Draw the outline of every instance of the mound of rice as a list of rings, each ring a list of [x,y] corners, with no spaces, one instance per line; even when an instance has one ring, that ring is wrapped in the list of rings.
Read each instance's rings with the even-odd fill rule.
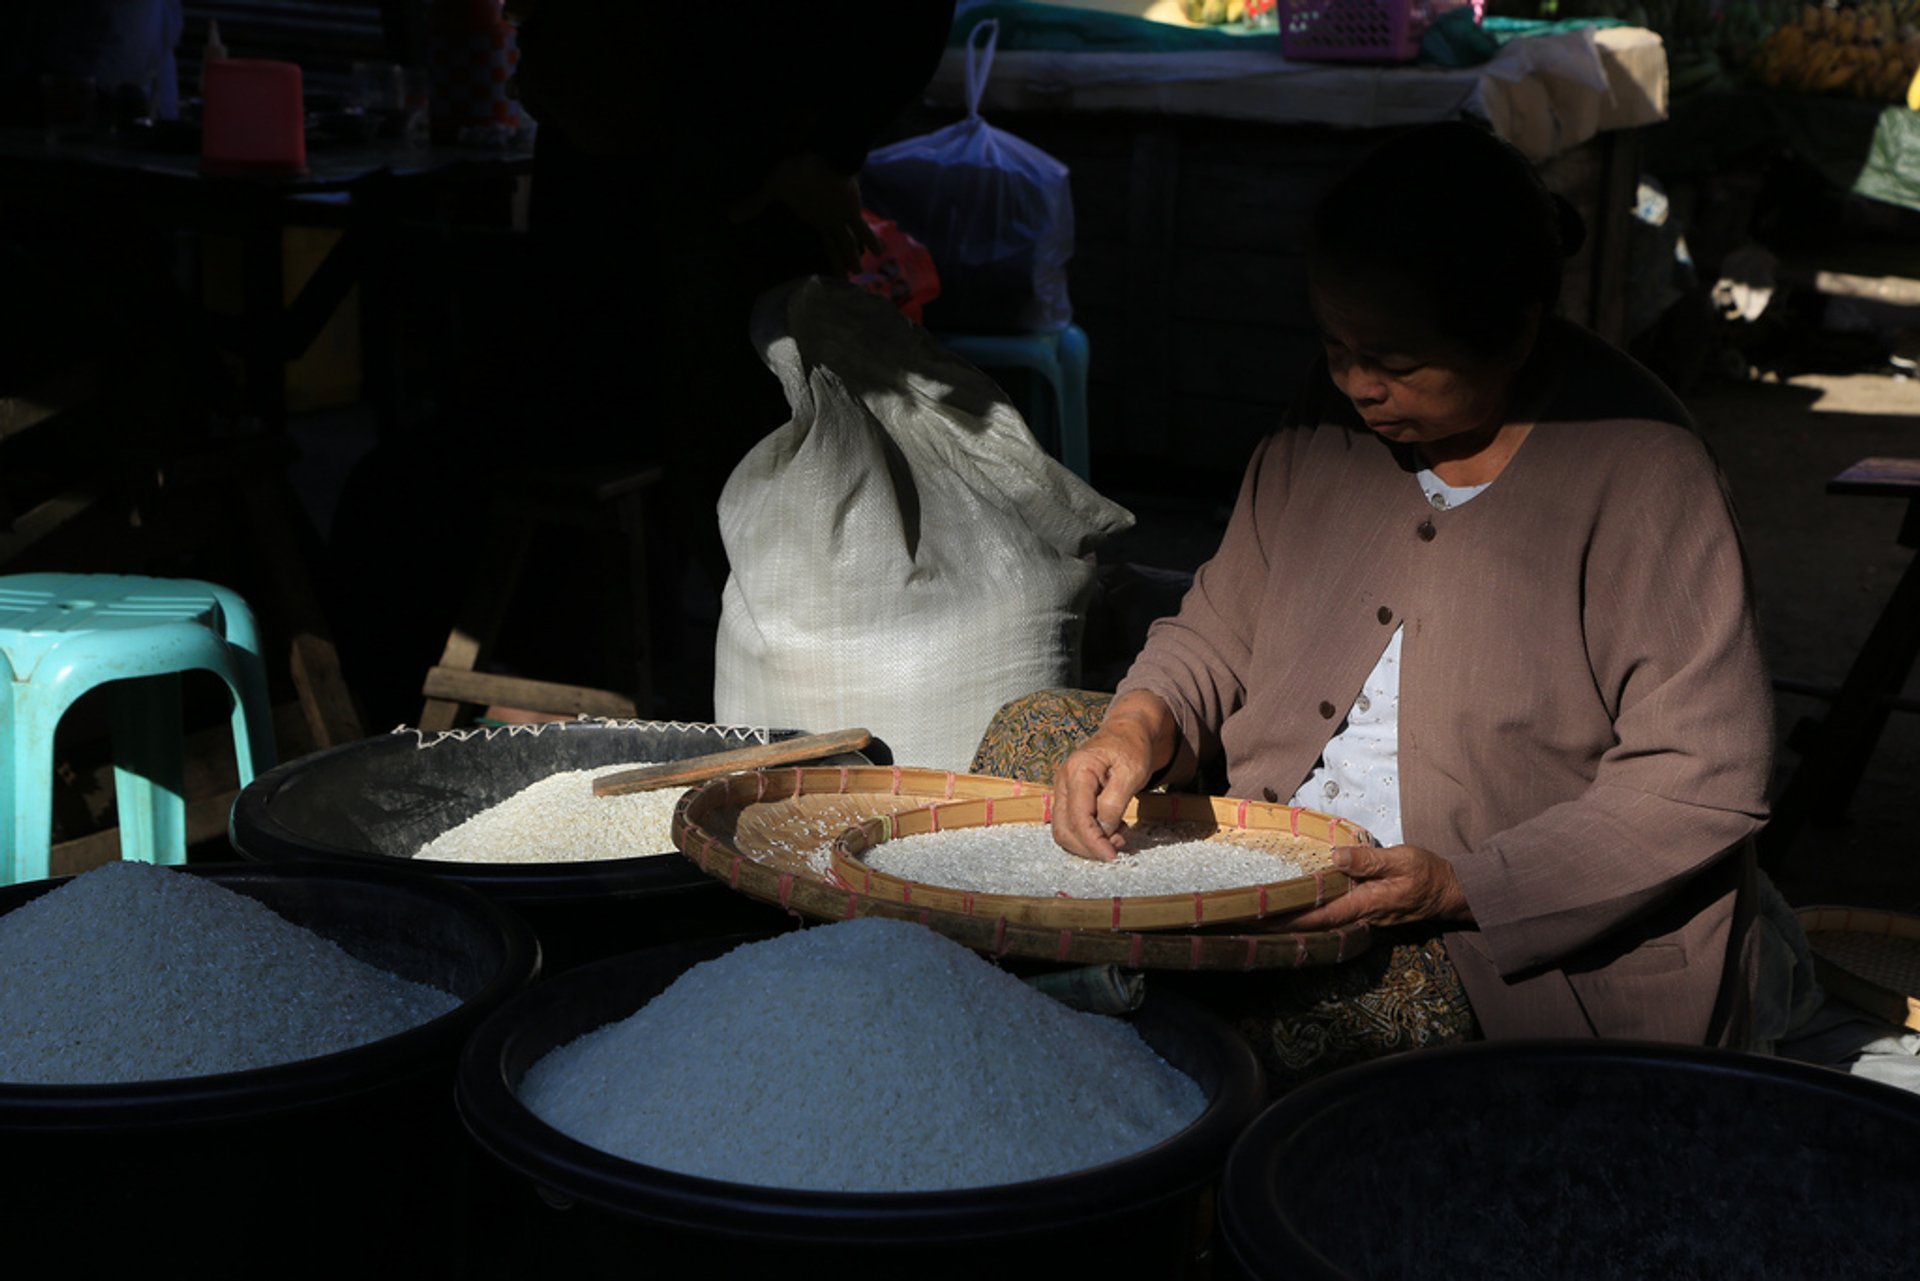
[[[602,767],[556,773],[529,786],[428,841],[413,857],[424,860],[478,863],[558,863],[642,857],[672,852],[671,823],[673,811],[685,789],[669,788],[604,798],[593,795],[592,780],[614,770]],[[648,762],[635,762],[620,768],[639,768]]]
[[[542,1120],[583,1143],[641,1164],[732,1182],[800,1189],[851,1191],[925,1191],[1020,1182],[1094,1166],[1142,1151],[1188,1127],[1206,1107],[1198,1085],[1154,1054],[1127,1023],[1071,1010],[942,936],[910,922],[864,917],[749,944],[691,969],[638,1012],[554,1050],[527,1071],[519,1097]]]
[[[1072,855],[1055,843],[1048,825],[1017,823],[952,829],[895,838],[873,846],[860,857],[875,870],[916,883],[979,892],[1042,897],[1060,895],[1075,898],[1138,897],[1218,890],[1290,880],[1305,875],[1304,867],[1290,858],[1222,841],[1184,838],[1180,825],[1140,825],[1131,829],[1119,857],[1107,863]]]
[[[364,964],[324,938],[277,915],[261,903],[202,878],[138,862],[106,864],[0,916],[0,1082],[74,1085],[140,1082],[249,1070],[337,1052],[402,1032],[456,1008],[457,997]]]

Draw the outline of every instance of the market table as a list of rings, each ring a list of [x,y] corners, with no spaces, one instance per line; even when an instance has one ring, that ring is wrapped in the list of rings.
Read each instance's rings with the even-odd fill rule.
[[[1569,262],[1561,309],[1611,340],[1625,339],[1628,230],[1639,177],[1642,127],[1664,119],[1667,107],[1667,55],[1657,34],[1615,26],[1512,39],[1485,65],[1462,68],[1299,63],[1280,57],[1277,38],[1248,37],[1216,47],[1153,52],[1030,49],[1003,35],[982,100],[982,116],[1061,159],[1071,169],[1077,240],[1068,279],[1077,322],[1091,336],[1091,443],[1107,484],[1134,473],[1164,484],[1168,466],[1236,476],[1255,442],[1273,428],[1319,344],[1306,303],[1303,245],[1310,209],[1336,176],[1393,128],[1466,115],[1480,116],[1539,163],[1544,180],[1587,218],[1588,241]],[[926,89],[935,125],[964,107],[964,49],[952,48]]]
[[[193,131],[173,128],[81,141],[51,141],[40,129],[0,128],[0,201],[54,211],[118,209],[131,222],[237,237],[241,245],[241,312],[231,316],[207,309],[200,298],[180,298],[181,320],[203,330],[211,341],[240,355],[245,364],[245,406],[271,430],[283,428],[287,414],[285,364],[304,353],[357,284],[363,290],[363,351],[371,400],[388,426],[397,415],[400,389],[392,327],[396,301],[389,291],[396,233],[409,202],[444,200],[478,185],[511,183],[532,168],[531,146],[502,149],[415,145],[400,139],[311,145],[304,174],[267,177],[216,177],[202,174]],[[291,300],[287,296],[282,234],[287,227],[334,227],[343,233]]]
[[[1178,52],[1063,52],[1011,49],[996,53],[982,104],[983,113],[1046,111],[1114,112],[1363,129],[1410,125],[1467,114],[1487,120],[1497,133],[1540,162],[1571,149],[1602,133],[1654,123],[1667,115],[1667,58],[1660,36],[1638,27],[1593,28],[1509,40],[1489,62],[1471,67],[1287,61],[1273,41],[1240,41],[1233,50]],[[949,48],[926,92],[934,102],[964,103],[964,49]]]
[[[306,568],[306,554],[288,516],[298,509],[285,476],[286,363],[304,353],[357,284],[362,289],[367,396],[389,426],[399,417],[401,395],[392,264],[406,211],[488,185],[509,184],[531,167],[531,151],[419,146],[397,139],[345,144],[313,140],[304,174],[267,177],[215,177],[201,174],[195,131],[163,124],[151,130],[83,139],[53,139],[38,129],[0,129],[0,204],[85,228],[97,238],[135,227],[231,236],[239,241],[241,311],[230,316],[208,306],[203,291],[172,281],[127,291],[149,310],[142,324],[196,335],[190,350],[231,349],[245,362],[241,406],[264,430],[213,441],[201,453],[155,461],[156,488],[180,490],[194,481],[239,505],[254,549],[270,566],[278,621],[291,640],[292,675],[313,740],[319,747],[360,738],[359,716],[340,676],[334,646]],[[334,227],[342,233],[303,285],[288,298],[282,231],[295,226]],[[196,530],[161,531],[147,521],[139,533],[149,547],[201,536]]]

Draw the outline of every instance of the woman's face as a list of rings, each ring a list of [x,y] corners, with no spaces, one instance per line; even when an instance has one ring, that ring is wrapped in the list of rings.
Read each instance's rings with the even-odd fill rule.
[[[1471,353],[1422,321],[1409,319],[1406,298],[1390,298],[1388,289],[1365,289],[1316,280],[1312,288],[1313,307],[1321,329],[1331,379],[1372,431],[1396,443],[1421,447],[1429,456],[1456,457],[1471,454],[1490,441],[1504,423],[1513,381],[1532,337],[1510,358],[1490,360]]]

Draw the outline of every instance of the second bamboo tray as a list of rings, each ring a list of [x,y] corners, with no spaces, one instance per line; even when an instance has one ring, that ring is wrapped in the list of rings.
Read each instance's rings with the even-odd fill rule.
[[[1920,917],[1873,909],[1833,906],[1810,906],[1796,912],[1814,957],[1816,977],[1826,991],[1896,1025],[1920,1031]]]
[[[1283,970],[1331,965],[1354,959],[1366,951],[1372,938],[1364,924],[1310,932],[1151,931],[1050,927],[889,901],[857,892],[833,879],[830,848],[839,834],[874,817],[943,802],[1046,796],[1045,785],[923,769],[875,766],[771,769],[714,780],[685,794],[676,809],[672,831],[677,848],[705,872],[745,895],[815,920],[833,921],[871,915],[915,920],[986,955],[1078,964],[1113,964],[1132,969],[1185,970]],[[1184,797],[1181,804],[1206,805],[1206,797]]]
[[[1333,846],[1371,844],[1371,837],[1354,823],[1315,811],[1261,802],[1171,794],[1147,794],[1129,804],[1124,816],[1129,824],[1162,826],[1179,839],[1208,840],[1286,858],[1306,873],[1246,886],[1160,895],[1088,897],[1021,895],[962,889],[899,877],[870,867],[864,856],[875,847],[898,838],[971,828],[1014,825],[1038,827],[1052,823],[1052,795],[987,798],[877,816],[846,832],[832,845],[833,871],[842,883],[866,896],[971,916],[1000,917],[1026,925],[1094,930],[1180,930],[1249,925],[1315,907],[1347,891],[1348,877],[1331,867]]]

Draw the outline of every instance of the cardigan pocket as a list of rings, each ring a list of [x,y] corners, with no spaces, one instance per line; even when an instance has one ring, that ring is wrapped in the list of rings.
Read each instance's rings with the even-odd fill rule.
[[[1599,1037],[1607,1039],[1636,1039],[1703,1044],[1707,1036],[1717,984],[1703,983],[1684,946],[1676,941],[1664,940],[1647,943],[1594,969],[1566,971],[1568,982]]]

